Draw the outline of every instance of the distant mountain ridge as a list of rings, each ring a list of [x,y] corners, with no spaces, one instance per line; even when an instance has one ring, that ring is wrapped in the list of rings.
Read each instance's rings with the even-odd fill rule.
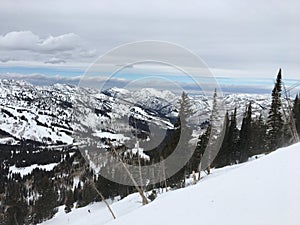
[[[171,92],[166,90],[161,91],[150,88],[146,88],[134,91],[118,88],[112,88],[101,92],[94,89],[87,89],[75,86],[63,84],[57,84],[50,86],[35,86],[25,81],[4,80],[0,80],[0,103],[1,143],[8,141],[11,143],[16,143],[22,139],[31,140],[50,145],[71,144],[78,141],[74,139],[74,132],[87,132],[88,130],[93,133],[101,131],[116,133],[123,133],[128,129],[134,126],[128,118],[134,118],[139,121],[147,123],[152,123],[164,129],[172,128],[172,124],[174,120],[178,115],[178,102],[180,98]],[[237,106],[238,119],[241,120],[246,106],[249,102],[253,102],[253,110],[255,115],[267,114],[271,99],[269,95],[235,94],[224,96],[223,101],[227,109],[231,111]],[[195,96],[190,96],[190,99],[195,120],[195,129],[198,130],[201,124],[209,119],[211,107],[211,97],[199,95]]]

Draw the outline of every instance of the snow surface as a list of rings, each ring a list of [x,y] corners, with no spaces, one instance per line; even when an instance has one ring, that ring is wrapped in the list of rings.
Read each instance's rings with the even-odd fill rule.
[[[244,164],[213,170],[212,174],[204,178],[196,184],[183,189],[172,191],[159,195],[157,199],[145,206],[141,206],[141,202],[138,194],[133,194],[125,198],[118,202],[112,203],[111,206],[117,217],[117,220],[112,220],[111,216],[103,203],[96,203],[80,209],[73,209],[71,213],[67,214],[63,213],[63,207],[60,207],[59,212],[53,219],[43,223],[43,225],[63,225],[67,224],[74,225],[98,225],[102,224],[117,225],[141,225],[177,224],[200,225],[198,224],[214,225],[280,225],[284,224],[293,225],[300,225],[300,181],[299,177],[300,165],[300,143],[289,147],[280,149],[270,154]]]
[[[111,140],[115,140],[119,141],[124,142],[124,140],[129,140],[129,138],[124,136],[123,134],[115,134],[108,132],[99,132],[99,131],[94,134],[94,135],[101,138],[106,138]]]
[[[34,164],[30,166],[26,167],[20,167],[12,166],[9,168],[9,172],[12,173],[20,173],[21,177],[22,177],[29,174],[36,168],[37,168],[48,171],[54,170],[52,169],[59,163],[50,163],[52,164],[42,165]]]
[[[103,202],[98,203],[94,203],[82,208],[73,209],[70,213],[66,214],[64,211],[64,206],[59,207],[58,213],[51,219],[41,224],[44,225],[88,225],[92,224],[99,225],[104,224],[112,220],[112,217],[110,213]],[[113,205],[113,209],[115,214],[117,218],[134,210],[141,207],[141,203],[138,194],[133,194],[128,196],[122,200],[116,202],[108,200],[109,204]],[[88,209],[90,212],[89,214]]]

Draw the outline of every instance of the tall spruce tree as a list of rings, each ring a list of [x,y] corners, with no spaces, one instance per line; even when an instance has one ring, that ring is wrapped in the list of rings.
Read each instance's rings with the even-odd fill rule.
[[[282,81],[281,68],[278,73],[275,85],[272,92],[272,101],[268,116],[267,123],[268,128],[267,129],[267,137],[268,141],[267,145],[268,151],[273,151],[283,145],[283,133],[284,123],[281,110],[282,110],[281,96],[282,86]]]
[[[237,127],[237,109],[235,108],[233,114],[232,112],[229,120],[229,117],[228,112],[226,113],[223,125],[223,130],[224,136],[220,150],[217,155],[215,159],[214,158],[213,166],[218,168],[236,163],[237,159],[237,151],[238,139],[239,131]]]
[[[235,164],[238,159],[237,156],[238,152],[237,147],[238,147],[238,143],[239,131],[237,127],[237,109],[235,108],[233,113],[231,115],[230,124],[228,132],[228,152],[227,159],[228,165],[233,164]]]
[[[252,118],[252,106],[250,102],[247,108],[246,114],[243,119],[240,133],[239,144],[239,153],[240,151],[239,158],[239,162],[246,162],[248,159],[250,154],[251,148],[251,140],[252,126],[251,128],[252,121],[251,116]]]
[[[219,151],[218,146],[218,138],[219,134],[218,133],[217,126],[216,126],[219,120],[218,103],[218,98],[217,91],[216,88],[213,95],[212,112],[211,110],[210,120],[210,124],[208,142],[205,148],[205,152],[203,153],[203,157],[202,161],[206,170],[208,174],[210,174],[211,164],[214,157],[217,153]]]
[[[188,118],[190,117],[193,112],[192,108],[191,110],[192,105],[189,97],[187,93],[186,92],[182,92],[181,99],[179,101],[180,106],[179,110],[179,114],[181,121],[181,123],[186,123]]]
[[[186,161],[186,156],[193,154],[189,151],[194,151],[194,149],[190,147],[188,143],[190,139],[192,134],[192,130],[189,124],[189,119],[193,113],[192,106],[190,100],[187,93],[183,92],[179,101],[179,114],[178,121],[174,125],[174,131],[171,133],[170,140],[162,150],[161,155],[163,159],[167,158],[171,153],[175,154],[174,150],[177,148],[179,151],[176,152],[176,156],[178,160]],[[176,187],[183,187],[185,183],[185,175],[189,173],[192,167],[192,160],[190,159],[183,168],[182,168],[176,173],[172,176],[167,179],[168,186]],[[176,161],[171,163],[177,164],[180,162]],[[173,165],[168,165],[171,166]]]
[[[261,154],[266,152],[266,133],[267,127],[263,119],[262,114],[261,113],[260,116],[252,121],[252,126],[251,139],[250,137],[252,147],[249,153],[250,153],[249,157],[252,157],[250,156]]]

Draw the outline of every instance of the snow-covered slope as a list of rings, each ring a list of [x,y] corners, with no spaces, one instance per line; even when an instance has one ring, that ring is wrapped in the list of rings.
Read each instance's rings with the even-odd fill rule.
[[[140,120],[153,123],[166,129],[172,127],[169,114],[175,109],[173,101],[177,102],[178,97],[171,93],[166,91],[160,91],[152,89],[143,89],[132,93],[127,90],[116,88],[107,90],[102,93],[98,90],[79,88],[74,86],[58,84],[51,86],[35,86],[23,81],[0,80],[0,143],[14,143],[13,137],[17,141],[23,139],[46,143],[47,144],[72,144],[74,141],[74,132],[86,132],[90,129],[94,133],[105,130],[106,132],[117,133],[122,133],[129,127],[128,120],[130,116]]]
[[[42,224],[45,225],[63,225],[67,224],[74,225],[98,225],[102,224],[117,225],[141,225],[180,224],[197,225],[201,224],[212,225],[280,225],[284,224],[293,225],[300,225],[300,182],[299,178],[300,164],[300,143],[289,147],[280,149],[270,154],[249,162],[232,167],[227,167],[213,171],[213,173],[203,179],[197,184],[186,188],[168,192],[161,195],[151,203],[143,207],[137,194],[133,194],[118,202],[110,204],[117,216],[117,220],[112,220],[108,210],[104,207],[103,203],[98,203],[79,209],[74,209],[70,214],[65,214],[62,210],[52,219]]]
[[[134,124],[132,118],[141,121],[140,127],[151,124],[164,129],[171,128],[178,111],[178,101],[180,97],[166,90],[161,91],[149,88],[145,88],[140,90],[128,90],[117,88],[112,88],[101,92],[98,90],[79,88],[75,86],[58,84],[50,86],[35,86],[23,81],[0,80],[0,143],[17,143],[21,138],[53,145],[60,144],[71,144],[78,141],[78,137],[73,133],[80,132],[90,132],[94,133],[105,132],[110,132],[113,134],[125,134]],[[252,100],[254,115],[266,114],[270,104],[270,95],[256,95],[234,94],[226,96],[223,100],[227,109],[231,112],[236,106],[238,111],[238,120],[241,121],[246,105]],[[202,123],[208,119],[211,109],[211,97],[203,96],[190,96],[192,110],[195,112],[194,117],[195,130],[200,129]],[[200,132],[196,132],[196,138]]]

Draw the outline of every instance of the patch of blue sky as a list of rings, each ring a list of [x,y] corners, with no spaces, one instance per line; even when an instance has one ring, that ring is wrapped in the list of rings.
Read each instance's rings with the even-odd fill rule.
[[[187,83],[192,82],[192,78],[187,75],[184,74],[180,75],[170,75],[145,73],[119,73],[121,72],[112,75],[113,78],[125,79],[130,81],[147,78],[152,77],[150,78],[163,79],[168,80],[176,82],[185,82]]]
[[[150,78],[157,80],[176,82],[181,83],[194,84],[195,80],[193,77],[183,73],[168,73],[164,74],[156,71],[155,72],[135,71],[124,69],[112,75],[111,78],[117,78],[125,80],[132,81],[141,79]],[[217,82],[220,86],[229,86],[233,87],[236,86],[261,87],[270,88],[274,85],[275,79],[275,75],[273,79],[268,78],[234,77],[214,77],[209,75],[207,76],[199,77],[196,81],[202,84],[209,83],[213,83]],[[15,73],[28,75],[31,74],[41,74],[43,75],[54,76],[58,75],[64,77],[68,77],[79,76],[83,75],[85,71],[81,69],[64,68],[34,67],[11,66],[9,67],[0,67],[0,73]],[[288,87],[300,81],[296,79],[283,79],[286,86]],[[88,72],[88,75],[95,76],[100,76],[99,73],[93,72]]]
[[[275,83],[272,79],[266,78],[238,78],[220,77],[206,76],[195,78],[192,76],[184,74],[176,75],[169,75],[171,74],[166,75],[162,74],[142,73],[129,73],[119,72],[117,73],[112,75],[113,78],[118,78],[128,80],[130,81],[139,79],[143,79],[149,77],[158,79],[162,79],[169,80],[174,82],[195,83],[195,81],[199,82],[200,83],[209,83],[216,82],[220,85],[228,85],[245,86],[243,85],[250,86],[271,86]]]
[[[240,78],[234,77],[235,78],[223,77],[216,77],[216,80],[222,85],[234,85],[251,86],[258,86],[256,85],[263,86],[269,86],[274,84],[274,82],[272,79],[266,78],[248,78],[244,77]]]

